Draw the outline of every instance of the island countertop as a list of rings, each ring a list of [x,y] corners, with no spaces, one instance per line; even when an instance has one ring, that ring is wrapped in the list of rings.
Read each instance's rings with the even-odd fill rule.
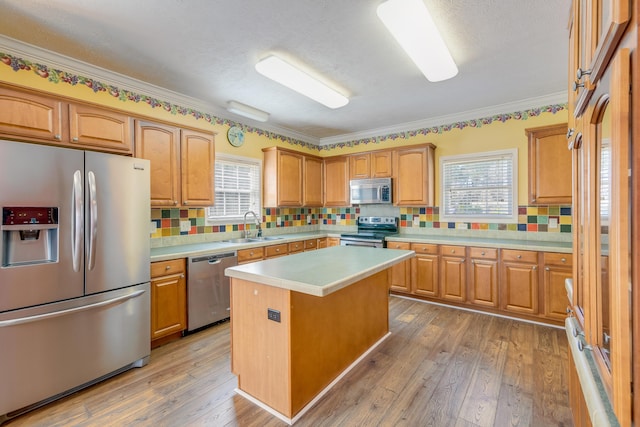
[[[304,252],[282,257],[227,268],[224,273],[230,277],[290,290],[320,297],[325,296],[403,261],[411,258],[415,255],[415,251],[347,246],[336,246],[314,251]]]

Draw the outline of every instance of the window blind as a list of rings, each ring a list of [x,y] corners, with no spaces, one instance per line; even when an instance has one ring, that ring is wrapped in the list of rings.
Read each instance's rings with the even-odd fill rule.
[[[515,161],[518,152],[507,151],[488,155],[460,156],[453,156],[442,159],[441,164],[441,173],[443,201],[440,215],[444,219],[450,218],[457,219],[486,219],[491,218],[509,220],[517,216],[515,200],[516,195],[514,178],[515,174]]]
[[[218,158],[215,163],[215,206],[208,208],[208,216],[210,220],[217,220],[234,221],[242,218],[245,212],[252,210],[261,216],[261,202],[260,197],[261,179],[260,163],[256,161],[225,158]]]

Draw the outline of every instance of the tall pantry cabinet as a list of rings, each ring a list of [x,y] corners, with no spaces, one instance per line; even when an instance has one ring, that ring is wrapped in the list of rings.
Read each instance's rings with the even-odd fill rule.
[[[601,409],[610,407],[621,426],[640,425],[640,394],[635,389],[640,382],[640,352],[634,348],[640,345],[640,299],[638,285],[638,269],[631,266],[640,265],[640,251],[632,251],[640,242],[638,229],[633,224],[640,206],[638,168],[640,164],[638,150],[632,150],[632,141],[640,137],[640,128],[631,113],[640,109],[638,91],[632,92],[632,86],[639,87],[637,49],[638,42],[637,23],[631,9],[638,4],[627,0],[573,0],[569,30],[569,88],[568,95],[569,117],[567,137],[573,158],[573,242],[574,248],[573,281],[569,289],[571,317],[567,321],[567,334],[570,344],[569,382],[572,411],[576,425],[601,425],[608,412]],[[602,387],[592,387],[589,380],[601,381]]]

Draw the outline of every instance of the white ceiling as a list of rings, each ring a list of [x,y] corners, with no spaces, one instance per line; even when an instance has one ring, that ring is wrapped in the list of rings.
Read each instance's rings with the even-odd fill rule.
[[[321,144],[381,134],[386,130],[411,130],[421,123],[432,123],[450,116],[493,108],[496,113],[508,113],[515,104],[530,103],[527,108],[542,106],[547,99],[566,100],[568,48],[568,23],[570,0],[425,0],[459,68],[459,74],[449,81],[430,83],[401,50],[376,15],[377,0],[0,0],[0,34],[60,54],[196,99],[211,107],[212,114]],[[277,52],[309,67],[351,98],[347,106],[332,110],[274,83],[256,72],[253,65],[271,52]],[[271,113],[269,123],[260,124],[225,111],[224,107],[231,99]]]

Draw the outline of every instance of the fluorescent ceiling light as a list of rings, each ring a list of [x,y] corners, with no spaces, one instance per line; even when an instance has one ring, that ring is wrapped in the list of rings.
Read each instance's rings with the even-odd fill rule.
[[[296,68],[278,57],[271,55],[260,61],[255,66],[257,71],[267,77],[332,109],[338,108],[345,105],[350,101],[346,97],[312,77],[308,74]]]
[[[269,113],[263,111],[241,103],[234,101],[229,101],[227,104],[227,111],[261,122],[266,122],[269,117]]]
[[[453,60],[425,5],[423,0],[389,0],[377,6],[377,15],[429,81],[435,82],[445,80],[453,77],[459,72]]]

